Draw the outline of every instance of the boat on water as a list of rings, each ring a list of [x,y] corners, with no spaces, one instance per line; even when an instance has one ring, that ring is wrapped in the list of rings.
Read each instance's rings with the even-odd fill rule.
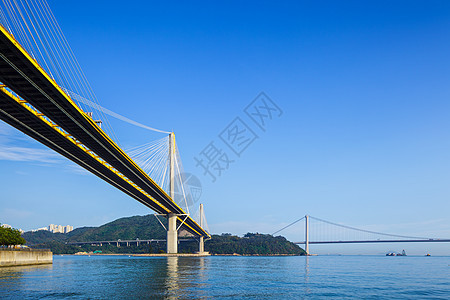
[[[406,252],[405,251],[404,249],[401,253],[391,252],[387,253],[386,256],[407,256]]]
[[[428,253],[424,256],[428,256],[426,257],[430,256],[432,256]]]

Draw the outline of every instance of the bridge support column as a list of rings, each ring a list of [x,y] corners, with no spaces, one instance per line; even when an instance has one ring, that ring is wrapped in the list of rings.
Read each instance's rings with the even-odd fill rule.
[[[204,217],[204,213],[203,204],[200,204],[199,210],[200,220],[200,225],[203,229],[204,223],[203,221]],[[199,249],[198,253],[201,254],[206,254],[204,250],[204,238],[202,235],[199,240]]]
[[[203,253],[204,251],[204,238],[205,237],[201,236],[199,242],[199,253]]]
[[[167,240],[167,253],[170,254],[176,254],[178,249],[178,239],[177,226],[176,222],[177,218],[176,214],[170,214],[168,215],[168,219]]]

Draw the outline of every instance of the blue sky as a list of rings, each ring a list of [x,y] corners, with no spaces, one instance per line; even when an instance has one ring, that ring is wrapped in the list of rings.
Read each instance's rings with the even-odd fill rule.
[[[353,226],[407,235],[450,237],[450,171],[449,111],[450,47],[450,4],[446,1],[348,1],[344,3],[328,1],[243,2],[133,2],[128,5],[113,1],[48,1],[100,102],[106,108],[153,127],[175,131],[185,170],[199,176],[203,186],[202,199],[212,233],[230,232],[238,234],[254,231],[271,233],[305,214]],[[0,127],[0,179],[2,183],[0,222],[28,230],[53,223],[80,226],[99,225],[120,217],[152,213],[147,208],[92,175],[83,172],[71,163],[1,122]],[[220,146],[219,134],[236,117],[241,117],[260,137],[239,157],[229,154],[235,161],[213,184],[195,164],[194,158],[213,140]],[[281,116],[270,121],[264,133],[244,114],[244,109],[262,90],[284,111]],[[122,147],[127,148],[163,137],[110,118]],[[407,246],[418,253],[430,250],[449,255],[448,245],[416,246]],[[364,251],[369,248],[360,247],[355,250],[344,248],[317,248],[315,252],[344,251]],[[301,238],[300,229],[293,228],[285,234],[292,240]],[[384,251],[392,246],[373,246],[370,251]]]

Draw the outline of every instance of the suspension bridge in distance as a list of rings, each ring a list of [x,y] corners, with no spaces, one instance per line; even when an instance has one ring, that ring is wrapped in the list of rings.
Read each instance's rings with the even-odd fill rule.
[[[304,220],[304,241],[298,242],[294,242],[295,244],[304,245],[305,252],[309,255],[310,253],[309,245],[318,244],[358,244],[381,243],[443,243],[450,242],[450,239],[446,238],[435,238],[417,237],[385,233],[362,229],[349,226],[328,221],[311,216],[305,214],[305,216],[295,221],[275,232],[271,235],[274,235]],[[315,227],[311,226],[310,220],[315,221]]]
[[[167,233],[167,253],[177,253],[178,230],[184,230],[199,240],[199,252],[203,253],[203,241],[211,236],[203,226],[204,215],[202,205],[200,209],[200,221],[196,222],[187,210],[187,205],[183,208],[174,201],[177,183],[182,182],[174,133],[168,133],[168,150],[161,158],[165,167],[163,178],[167,186],[166,190],[156,182],[102,129],[100,120],[95,120],[93,113],[81,108],[83,97],[72,91],[85,80],[83,73],[78,79],[64,73],[75,73],[77,65],[67,72],[67,64],[74,59],[65,39],[47,7],[19,1],[13,6],[7,6],[1,9],[0,42],[0,119],[67,158],[149,208],[168,218]],[[65,54],[60,47],[66,47]]]

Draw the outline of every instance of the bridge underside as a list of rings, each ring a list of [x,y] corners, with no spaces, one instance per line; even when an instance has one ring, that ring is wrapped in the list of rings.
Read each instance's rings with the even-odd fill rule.
[[[29,110],[2,90],[0,97],[0,118],[9,124],[73,161],[106,181],[160,214],[168,214],[185,215],[184,211],[140,168],[96,125],[94,121],[76,106],[66,94],[48,75],[21,47],[4,28],[0,25],[0,81],[16,93],[42,115],[46,116],[71,137],[72,141],[56,130],[54,126],[48,124],[38,115]],[[192,218],[188,217],[184,222],[182,218],[177,218],[177,224],[196,236],[210,236],[207,232],[196,223]],[[74,141],[82,144],[89,152],[84,151]],[[99,156],[101,160],[94,158]]]
[[[3,90],[0,94],[0,118],[7,123],[33,138],[43,144],[76,163],[129,195],[135,199],[145,204],[156,211],[159,208],[151,203],[145,203],[145,195],[139,195],[135,188],[119,177],[108,168],[94,158],[56,130],[47,124],[41,119],[16,101],[13,101]]]

